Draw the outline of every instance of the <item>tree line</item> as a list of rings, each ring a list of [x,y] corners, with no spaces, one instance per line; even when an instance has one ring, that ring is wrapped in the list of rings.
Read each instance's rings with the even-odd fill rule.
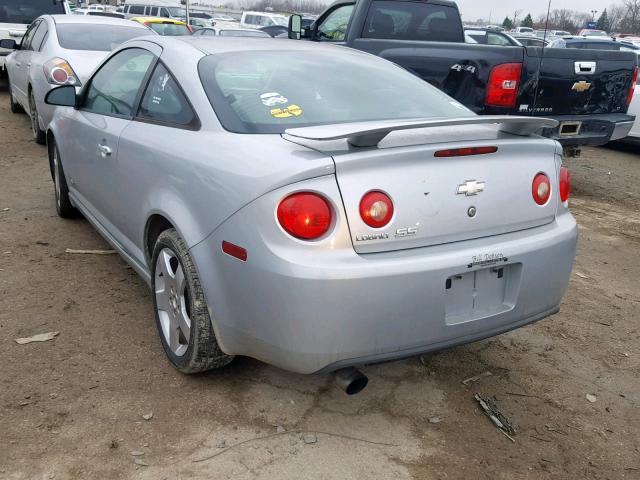
[[[606,31],[610,33],[625,33],[640,35],[640,0],[621,0],[620,2],[613,4],[601,11],[582,12],[566,9],[555,9],[550,11],[548,19],[546,13],[538,16],[534,19],[530,13],[522,17],[523,10],[516,10],[512,15],[505,18],[502,25],[505,29],[510,30],[518,26],[537,29],[562,30],[574,33],[585,27],[590,22],[595,22],[597,29]]]

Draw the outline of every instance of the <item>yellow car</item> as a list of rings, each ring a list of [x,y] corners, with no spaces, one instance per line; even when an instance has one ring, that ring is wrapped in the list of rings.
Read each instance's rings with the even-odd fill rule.
[[[129,20],[143,24],[162,36],[176,36],[191,35],[193,31],[192,27],[181,21],[166,18],[156,17],[134,17]]]

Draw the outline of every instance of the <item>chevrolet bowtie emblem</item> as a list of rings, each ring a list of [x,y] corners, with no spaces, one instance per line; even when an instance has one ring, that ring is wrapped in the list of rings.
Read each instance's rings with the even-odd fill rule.
[[[589,82],[584,81],[580,81],[575,83],[574,83],[572,87],[572,90],[579,92],[584,92],[590,89],[590,88],[592,84]]]
[[[485,187],[485,182],[479,182],[472,180],[457,186],[457,194],[460,195],[473,196],[484,191]]]

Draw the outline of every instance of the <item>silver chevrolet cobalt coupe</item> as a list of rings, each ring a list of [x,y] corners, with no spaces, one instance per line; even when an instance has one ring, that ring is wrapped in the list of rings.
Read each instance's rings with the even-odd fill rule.
[[[110,55],[77,95],[73,87],[61,87],[48,93],[47,102],[59,106],[47,133],[57,210],[65,219],[80,211],[153,288],[156,321],[162,345],[172,365],[187,374],[224,366],[236,355],[249,356],[294,372],[353,371],[354,366],[400,358],[485,338],[534,322],[557,312],[572,269],[577,239],[576,223],[568,209],[571,176],[563,165],[559,144],[534,135],[539,128],[556,124],[552,119],[477,116],[435,88],[385,60],[346,48],[283,40],[149,37],[127,42]]]

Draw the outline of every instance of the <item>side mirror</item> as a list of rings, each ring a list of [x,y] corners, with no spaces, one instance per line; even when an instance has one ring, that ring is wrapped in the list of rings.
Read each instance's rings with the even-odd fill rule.
[[[300,40],[302,31],[302,19],[300,15],[294,14],[289,17],[288,32],[288,38],[293,39]]]
[[[18,49],[18,45],[15,40],[11,39],[4,39],[0,40],[0,48],[2,48],[10,50],[14,50]]]
[[[45,97],[45,103],[49,105],[60,106],[75,107],[77,103],[77,98],[75,86],[67,85],[65,86],[60,86],[53,89],[48,92]]]

